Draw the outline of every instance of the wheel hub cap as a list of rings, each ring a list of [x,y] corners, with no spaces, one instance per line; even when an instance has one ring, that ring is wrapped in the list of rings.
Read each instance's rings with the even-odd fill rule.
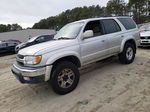
[[[68,88],[73,84],[75,76],[74,72],[70,69],[69,68],[65,68],[67,69],[64,69],[59,73],[58,78],[58,85],[63,88]]]
[[[127,50],[126,55],[127,59],[130,60],[133,58],[133,50],[130,46]]]

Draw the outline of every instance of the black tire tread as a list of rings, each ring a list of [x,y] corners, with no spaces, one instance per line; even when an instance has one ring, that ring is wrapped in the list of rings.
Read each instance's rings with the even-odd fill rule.
[[[135,49],[134,45],[133,45],[130,43],[126,43],[124,47],[123,52],[119,54],[119,59],[122,64],[129,64],[133,62],[134,61],[136,49]],[[133,53],[134,51],[133,58],[130,60],[129,61],[126,57],[126,51],[129,46],[133,48]]]
[[[72,63],[73,62],[66,61],[62,61],[58,63],[57,62],[57,66],[56,64],[55,67],[53,71],[50,83],[51,83],[52,89],[53,89],[55,93],[62,95],[66,94],[72,91],[77,87],[80,77],[80,76],[77,66]],[[68,67],[71,68],[74,72],[76,76],[75,75],[75,80],[72,86],[66,89],[62,88],[59,87],[56,80],[57,80],[58,73],[59,73],[61,69],[66,68],[64,67]]]

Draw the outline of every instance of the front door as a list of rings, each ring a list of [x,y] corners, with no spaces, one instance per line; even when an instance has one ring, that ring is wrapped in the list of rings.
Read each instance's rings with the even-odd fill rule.
[[[88,30],[92,30],[94,34],[94,36],[89,38],[83,39],[80,44],[81,49],[81,53],[82,63],[85,64],[93,62],[101,58],[106,56],[108,53],[108,41],[107,36],[103,35],[103,31],[101,27],[100,21],[98,20],[94,21],[92,21],[88,23],[87,24],[85,28],[83,33]]]

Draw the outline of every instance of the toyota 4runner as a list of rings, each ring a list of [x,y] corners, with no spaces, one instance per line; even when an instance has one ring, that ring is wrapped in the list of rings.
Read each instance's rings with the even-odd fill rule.
[[[140,42],[140,37],[137,26],[133,20],[129,17],[105,17],[103,18],[95,18],[77,21],[66,25],[55,35],[54,40],[25,48],[19,51],[16,57],[16,62],[12,68],[12,72],[17,78],[21,83],[37,83],[47,81],[49,81],[54,91],[59,94],[66,94],[70,92],[75,89],[79,82],[80,74],[78,69],[83,66],[115,55],[118,55],[121,63],[125,64],[129,64],[133,62],[136,54],[136,49]]]

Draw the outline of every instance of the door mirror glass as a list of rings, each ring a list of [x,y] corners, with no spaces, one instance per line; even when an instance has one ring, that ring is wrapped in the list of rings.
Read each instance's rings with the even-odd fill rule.
[[[83,35],[83,39],[90,38],[88,37],[93,37],[94,35],[94,34],[92,30],[88,30],[84,32]]]

